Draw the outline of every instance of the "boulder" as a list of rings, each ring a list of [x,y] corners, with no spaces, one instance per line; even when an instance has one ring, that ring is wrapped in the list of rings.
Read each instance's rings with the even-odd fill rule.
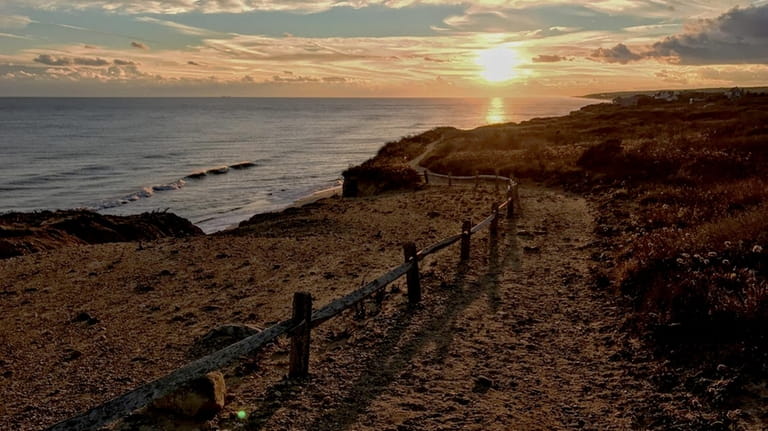
[[[210,420],[223,409],[225,402],[226,388],[224,378],[221,372],[216,371],[208,374],[204,377],[194,380],[176,391],[154,402],[153,407],[157,409],[171,412],[176,415],[203,421]]]

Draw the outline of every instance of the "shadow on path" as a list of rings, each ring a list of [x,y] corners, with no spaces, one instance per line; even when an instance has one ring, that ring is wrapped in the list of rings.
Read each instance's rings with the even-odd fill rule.
[[[478,280],[474,281],[468,278],[471,272],[470,267],[464,263],[459,266],[444,298],[445,307],[443,311],[433,316],[427,316],[418,329],[410,326],[420,321],[416,319],[418,312],[399,312],[378,346],[364,366],[365,371],[350,387],[341,405],[328,411],[306,428],[313,430],[337,430],[349,428],[374,400],[380,396],[402,371],[406,369],[413,359],[424,346],[433,343],[437,346],[435,355],[429,362],[434,363],[442,363],[448,354],[454,337],[461,329],[460,315],[470,305],[483,295],[488,296],[492,310],[496,310],[500,300],[498,283],[500,274],[507,268],[517,270],[520,266],[520,252],[518,248],[515,227],[510,227],[506,234],[500,238],[503,243],[500,247],[499,241],[492,241],[488,248],[488,268]],[[415,329],[411,336],[407,334]]]

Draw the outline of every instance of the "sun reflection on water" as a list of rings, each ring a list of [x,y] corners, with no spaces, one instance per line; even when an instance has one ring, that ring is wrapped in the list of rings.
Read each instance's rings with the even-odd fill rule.
[[[508,121],[505,108],[504,99],[500,97],[495,97],[490,100],[487,111],[486,116],[486,123],[491,124],[503,123]]]

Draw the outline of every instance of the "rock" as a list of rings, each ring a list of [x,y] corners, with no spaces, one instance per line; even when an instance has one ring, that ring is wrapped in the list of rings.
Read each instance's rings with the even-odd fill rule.
[[[175,237],[179,238],[203,234],[202,230],[195,226],[189,221],[170,213],[162,212],[145,213],[140,215],[120,216],[103,215],[85,210],[63,210],[61,211],[44,211],[29,213],[10,213],[0,214],[0,259],[73,245],[86,244],[98,244],[110,242],[145,241],[168,237]]]
[[[475,380],[475,384],[472,392],[479,393],[484,393],[494,386],[494,381],[486,376],[480,375]]]
[[[146,293],[156,290],[152,286],[145,284],[141,283],[137,285],[136,285],[134,289],[135,293]]]
[[[154,402],[152,406],[157,409],[171,412],[177,415],[203,421],[211,419],[223,409],[225,403],[226,389],[224,378],[221,372],[216,371],[208,374],[204,377],[193,381],[176,391]]]
[[[89,325],[93,325],[99,323],[99,319],[96,318],[90,315],[89,313],[85,312],[79,312],[72,320],[72,322],[84,322],[88,324]]]
[[[66,362],[70,362],[75,360],[81,357],[83,353],[79,351],[74,349],[66,349],[62,358],[62,361]]]
[[[196,358],[201,357],[214,352],[260,332],[264,329],[253,326],[238,324],[224,324],[210,330],[196,341],[190,350],[190,358]]]

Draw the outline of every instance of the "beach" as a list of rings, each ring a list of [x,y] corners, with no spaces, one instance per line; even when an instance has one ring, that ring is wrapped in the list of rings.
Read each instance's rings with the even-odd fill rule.
[[[220,234],[150,242],[73,246],[0,261],[3,301],[3,371],[7,376],[2,395],[10,400],[5,406],[3,426],[32,430],[65,418],[169,371],[194,358],[189,354],[195,342],[209,330],[228,322],[264,327],[289,315],[293,291],[310,291],[318,305],[330,302],[402,262],[401,242],[411,240],[423,245],[456,232],[463,217],[481,218],[488,210],[494,195],[492,191],[450,190],[439,189],[356,200],[332,198],[274,215],[263,215],[252,225]],[[454,252],[438,265],[446,268],[456,263]],[[343,326],[328,324],[328,331],[344,331]],[[93,322],[77,320],[85,312]],[[285,369],[278,367],[269,374],[275,376]],[[394,299],[393,307],[402,306],[402,300]]]

